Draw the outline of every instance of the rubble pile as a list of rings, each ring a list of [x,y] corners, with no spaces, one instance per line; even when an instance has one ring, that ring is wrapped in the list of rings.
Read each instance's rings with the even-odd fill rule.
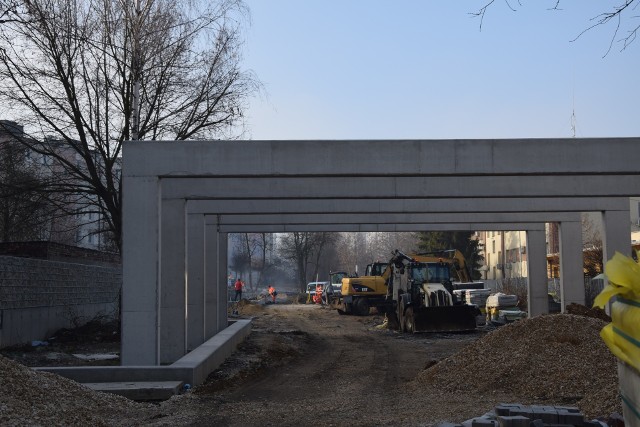
[[[38,372],[0,356],[0,425],[5,426],[30,425],[52,426],[89,425],[94,426],[136,424],[130,415],[134,412],[143,416],[146,405],[136,403],[116,395],[95,392],[75,382],[51,373]]]
[[[417,385],[431,385],[442,391],[476,393],[486,395],[497,392],[506,392],[514,396],[522,396],[522,400],[576,405],[589,417],[605,416],[616,412],[621,414],[621,403],[618,392],[617,366],[615,359],[599,336],[600,331],[606,323],[597,318],[566,314],[543,315],[511,323],[493,331],[456,354],[422,371],[416,380]]]

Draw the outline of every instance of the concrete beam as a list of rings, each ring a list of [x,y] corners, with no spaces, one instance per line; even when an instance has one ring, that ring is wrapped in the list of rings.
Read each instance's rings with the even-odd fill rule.
[[[206,326],[205,321],[207,314],[206,302],[205,271],[205,216],[197,214],[188,214],[187,219],[187,239],[185,259],[187,273],[185,278],[186,282],[187,296],[186,319],[187,317],[187,350],[190,351],[208,339],[205,333]]]
[[[223,301],[226,304],[219,285],[220,257],[226,256],[226,250],[223,255],[220,252],[220,246],[219,242],[220,236],[218,229],[217,217],[208,215],[205,219],[205,322],[205,336],[207,339],[213,336],[226,325],[226,308],[224,311],[224,321],[219,313],[219,308]],[[226,290],[226,280],[225,282],[225,292]]]
[[[559,258],[560,276],[561,304],[563,313],[568,305],[573,303],[585,305],[585,295],[583,263],[582,225],[581,221],[576,221],[572,222],[567,221],[559,223],[560,256]]]
[[[528,313],[529,317],[534,317],[539,315],[548,313],[548,289],[546,269],[546,254],[545,233],[542,231],[527,231],[528,265]]]
[[[630,256],[631,237],[630,236],[630,218],[629,209],[625,210],[606,210],[602,212],[603,230],[603,234],[602,238],[603,244],[603,262],[605,263],[614,256],[616,250],[626,256]]]
[[[243,199],[187,200],[187,209],[188,213],[217,214],[268,213],[381,213],[386,212],[421,213],[498,212],[550,212],[554,211],[573,212],[601,211],[606,209],[621,210],[628,209],[629,199],[604,197],[600,198],[538,198],[474,198],[455,199],[360,199],[356,198],[344,199],[307,199],[303,200],[279,199]]]
[[[292,225],[309,224],[358,224],[363,223],[386,224],[414,224],[427,223],[431,224],[446,223],[460,223],[467,224],[471,222],[482,223],[517,223],[574,221],[580,218],[580,214],[573,212],[511,212],[507,213],[420,213],[408,214],[398,213],[336,214],[332,213],[322,214],[266,214],[244,215],[240,214],[226,215],[219,215],[220,225],[282,224]]]
[[[430,231],[479,231],[484,230],[489,231],[544,230],[544,223],[507,223],[503,224],[497,223],[452,223],[430,224],[428,223],[396,224],[359,223],[361,224],[301,224],[297,225],[277,224],[227,225],[219,226],[220,232],[235,233],[264,232],[269,233],[306,232],[405,232]]]
[[[158,263],[160,246],[159,237],[159,190],[158,179],[153,177],[124,177],[123,186],[128,190],[123,192],[123,267],[121,353],[121,365],[154,365],[158,363],[158,315],[159,293],[158,285],[159,279]]]
[[[239,176],[238,165],[242,165],[241,174],[254,176],[277,175],[325,175],[329,173],[356,175],[368,174],[403,175],[411,172],[428,175],[457,175],[466,176],[476,174],[509,175],[529,175],[594,173],[598,174],[626,172],[637,174],[640,161],[640,138],[565,138],[561,139],[445,140],[406,140],[262,141],[137,141],[125,142],[123,147],[124,173],[134,176],[199,175]]]
[[[160,326],[159,343],[159,358],[161,364],[171,363],[187,353],[187,308],[188,292],[186,279],[186,229],[185,200],[179,199],[163,199],[161,205],[161,246],[163,250],[160,251],[160,277],[158,281],[158,287],[160,291],[159,320]]]
[[[623,197],[636,196],[639,191],[637,185],[639,173],[618,175],[557,175],[531,176],[527,175],[497,176],[369,176],[347,177],[338,175],[327,177],[199,177],[165,178],[161,179],[163,197],[194,199],[236,198],[240,199],[263,198],[292,199],[336,199],[344,198],[353,199],[356,194],[361,199],[410,198],[432,198],[449,199],[460,198],[557,197],[567,198],[606,197]]]

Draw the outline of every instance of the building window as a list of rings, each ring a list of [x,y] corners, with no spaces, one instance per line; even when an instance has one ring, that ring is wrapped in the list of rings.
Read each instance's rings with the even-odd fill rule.
[[[492,253],[495,253],[495,240],[492,240]]]

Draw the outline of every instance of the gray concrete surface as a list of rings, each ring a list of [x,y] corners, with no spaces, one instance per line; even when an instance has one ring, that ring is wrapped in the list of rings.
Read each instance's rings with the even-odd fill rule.
[[[76,367],[38,367],[33,369],[40,371],[51,372],[84,384],[93,384],[92,387],[115,390],[123,389],[123,393],[142,396],[146,394],[153,396],[166,395],[169,391],[166,385],[158,384],[169,382],[173,384],[169,387],[172,391],[176,383],[187,384],[195,386],[203,383],[209,374],[219,367],[251,331],[251,320],[242,319],[233,321],[228,327],[171,365],[155,366],[98,366]],[[150,383],[157,383],[153,387]]]
[[[142,381],[140,382],[119,382],[97,383],[84,383],[83,385],[95,391],[110,393],[119,395],[135,401],[153,401],[166,400],[180,393],[184,385],[183,381],[158,381],[154,382],[148,381]]]

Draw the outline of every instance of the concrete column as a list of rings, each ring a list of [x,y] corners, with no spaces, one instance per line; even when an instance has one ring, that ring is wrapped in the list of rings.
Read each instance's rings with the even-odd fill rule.
[[[534,231],[528,230],[527,235],[528,261],[528,313],[529,317],[533,317],[542,314],[548,313],[548,287],[546,269],[546,252],[545,235],[544,231]]]
[[[616,251],[626,256],[630,256],[631,252],[630,221],[629,209],[624,210],[610,210],[602,212],[603,228],[603,234],[602,238],[603,246],[603,264],[613,257]]]
[[[564,312],[567,305],[573,303],[585,305],[585,295],[583,265],[582,226],[581,221],[559,222],[560,258],[560,283],[562,312]]]
[[[161,204],[161,228],[160,237],[161,241],[160,266],[160,363],[165,364],[174,362],[185,354],[187,346],[186,330],[187,324],[186,319],[187,315],[186,304],[187,299],[185,257],[185,235],[186,221],[185,208],[186,204],[184,199],[162,199]]]
[[[218,281],[217,285],[218,293],[218,333],[228,326],[227,306],[229,297],[227,283],[227,278],[228,238],[228,233],[218,233]]]
[[[210,338],[218,332],[218,309],[218,291],[217,287],[218,277],[218,238],[219,234],[217,230],[218,225],[216,216],[205,216],[205,286],[204,290],[205,294],[204,307],[205,340]]]
[[[187,250],[186,254],[187,282],[187,351],[191,351],[205,341],[205,303],[206,299],[204,278],[205,274],[204,270],[205,260],[205,231],[204,215],[200,214],[187,214]]]
[[[123,243],[122,254],[123,264],[121,352],[121,364],[125,366],[139,365],[158,365],[158,291],[159,281],[157,264],[159,249],[159,185],[157,177],[135,177],[123,176]]]

